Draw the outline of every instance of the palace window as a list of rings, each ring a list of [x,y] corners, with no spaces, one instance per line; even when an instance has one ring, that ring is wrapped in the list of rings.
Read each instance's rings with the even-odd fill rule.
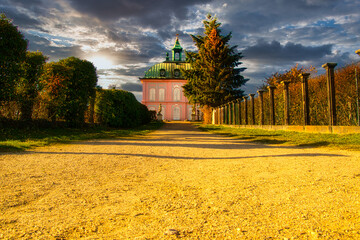
[[[164,69],[160,69],[160,77],[165,77],[166,75],[166,70]]]
[[[155,101],[155,88],[151,88],[149,91],[149,100],[151,101]]]
[[[175,69],[174,72],[174,77],[178,78],[179,76],[180,78],[180,70],[179,69]]]
[[[165,99],[165,89],[159,89],[159,101],[164,101]]]
[[[177,86],[176,85],[173,91],[173,96],[174,94],[173,99],[173,101],[177,101],[176,102],[180,101],[180,96],[181,92],[179,87]]]

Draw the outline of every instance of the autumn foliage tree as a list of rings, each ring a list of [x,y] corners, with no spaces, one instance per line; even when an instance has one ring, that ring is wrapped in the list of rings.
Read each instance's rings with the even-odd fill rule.
[[[184,77],[189,81],[183,86],[185,96],[193,103],[199,103],[203,108],[204,118],[204,122],[208,124],[211,119],[211,107],[215,107],[242,96],[243,92],[240,87],[247,81],[239,74],[245,69],[237,67],[242,63],[238,61],[242,58],[241,53],[236,52],[236,46],[230,46],[229,42],[231,38],[231,33],[225,36],[221,35],[220,27],[222,23],[218,23],[216,18],[208,14],[207,20],[203,21],[205,29],[205,36],[191,36],[199,52],[187,52],[187,57],[188,61],[191,65],[191,69],[184,71]]]
[[[84,121],[84,116],[85,112],[88,107],[89,99],[95,95],[95,89],[97,82],[97,78],[96,69],[91,62],[70,56],[69,58],[63,59],[56,63],[51,63],[46,65],[43,80],[44,88],[45,90],[43,95],[48,101],[48,107],[50,116],[54,121],[57,117],[62,118],[72,125],[82,124]]]
[[[46,63],[45,65],[41,83],[43,87],[43,90],[41,94],[42,100],[46,103],[46,107],[48,111],[48,117],[54,122],[57,118],[62,117],[61,106],[65,103],[66,99],[66,95],[68,83],[73,73],[72,69],[57,62]]]

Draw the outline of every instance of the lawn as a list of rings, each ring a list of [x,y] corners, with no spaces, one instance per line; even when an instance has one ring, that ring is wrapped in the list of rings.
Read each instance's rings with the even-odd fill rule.
[[[104,139],[133,136],[138,135],[144,135],[161,127],[164,124],[160,122],[154,122],[132,129],[120,129],[97,126],[88,126],[80,128],[72,128],[61,126],[55,127],[48,124],[29,124],[11,123],[4,124],[0,129],[0,152],[5,152],[22,151],[30,148],[59,143],[67,143],[72,141],[76,141],[94,139]]]
[[[250,141],[268,144],[272,144],[289,145],[303,147],[327,147],[339,149],[352,150],[360,151],[360,134],[333,134],[315,133],[311,133],[287,131],[274,131],[258,129],[237,128],[226,126],[211,125],[197,124],[197,126],[200,130],[211,132],[216,134],[229,136],[241,139],[245,139]]]

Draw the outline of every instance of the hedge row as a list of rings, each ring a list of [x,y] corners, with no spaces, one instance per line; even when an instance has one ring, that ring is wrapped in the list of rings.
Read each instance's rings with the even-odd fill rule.
[[[112,127],[122,127],[126,128],[135,127],[140,125],[145,124],[151,121],[151,115],[146,106],[138,102],[133,94],[129,92],[122,90],[118,90],[113,89],[109,90],[98,90],[96,95],[95,106],[95,122],[103,124]]]

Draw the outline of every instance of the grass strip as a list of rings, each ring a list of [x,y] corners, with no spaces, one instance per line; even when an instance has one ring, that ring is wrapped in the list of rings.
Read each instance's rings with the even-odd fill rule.
[[[258,129],[237,128],[226,126],[196,124],[197,128],[220,135],[228,136],[259,143],[281,145],[286,145],[304,147],[325,147],[339,149],[360,151],[360,134],[335,134],[313,133],[300,132],[288,131],[277,131]]]
[[[141,136],[149,133],[161,127],[164,123],[160,122],[151,122],[151,123],[132,129],[119,129],[102,127],[98,126],[94,127],[72,128],[62,127],[45,127],[29,125],[20,127],[18,126],[8,126],[0,128],[0,152],[6,152],[23,151],[34,147],[45,146],[58,143],[68,143],[74,141],[78,141],[96,139],[108,139],[124,137]]]

